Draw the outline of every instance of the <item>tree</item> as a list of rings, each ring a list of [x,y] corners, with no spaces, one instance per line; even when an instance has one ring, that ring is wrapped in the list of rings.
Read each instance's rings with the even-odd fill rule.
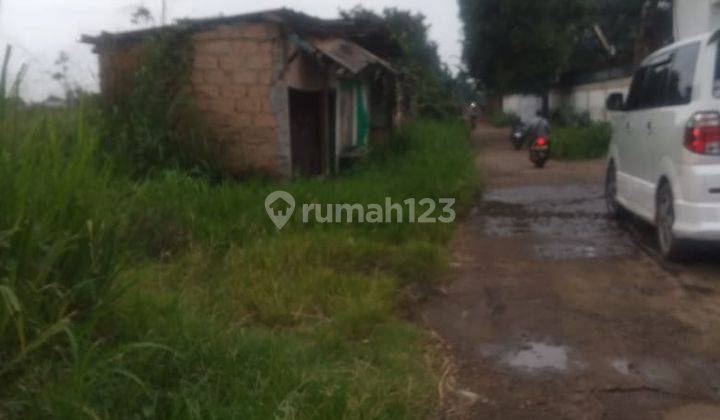
[[[547,0],[537,1],[515,0],[459,0],[464,28],[465,39],[463,57],[471,76],[481,81],[486,89],[499,93],[518,91],[544,94],[546,110],[548,89],[568,66],[570,57],[586,23],[588,0]]]
[[[63,90],[65,97],[65,101],[70,104],[76,101],[83,93],[79,85],[71,79],[69,67],[70,61],[70,57],[66,52],[62,51],[58,54],[58,57],[54,63],[57,68],[56,72],[52,74],[52,79],[58,82]]]
[[[596,69],[608,64],[611,59],[618,63],[636,63],[649,53],[672,40],[672,0],[552,0],[534,1],[512,0],[459,0],[464,24],[465,39],[463,56],[471,76],[480,80],[485,88],[499,94],[517,91],[540,94],[545,93],[562,72]],[[601,46],[592,28],[596,24],[602,29],[610,44],[616,48],[614,58]]]
[[[673,37],[672,1],[668,0],[594,0],[588,21],[601,27],[608,41],[615,48],[615,56],[610,58],[616,63],[638,63],[651,52],[671,42]],[[572,59],[574,66],[570,70],[581,70],[585,68],[592,68],[608,61],[607,52],[601,48],[594,33],[588,28],[579,41]]]
[[[135,25],[142,26],[149,26],[155,23],[155,19],[152,13],[149,9],[144,6],[139,6],[131,13],[131,23]]]
[[[404,54],[392,63],[410,77],[413,89],[413,96],[419,113],[426,116],[441,117],[446,116],[456,110],[457,106],[451,95],[454,89],[454,79],[450,71],[440,58],[437,44],[429,38],[429,27],[422,13],[415,13],[395,8],[387,8],[380,14],[357,5],[353,10],[341,11],[341,16],[346,19],[354,19],[383,25],[391,31],[392,35],[401,47]]]

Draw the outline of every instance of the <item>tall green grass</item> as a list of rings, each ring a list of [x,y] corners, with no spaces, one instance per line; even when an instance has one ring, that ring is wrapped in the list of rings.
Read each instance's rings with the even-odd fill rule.
[[[294,194],[299,202],[338,203],[382,203],[387,195],[398,203],[407,198],[458,197],[459,210],[470,202],[476,182],[465,128],[460,123],[418,122],[397,135],[390,150],[380,153],[336,180],[303,180],[281,185],[260,181],[214,184],[179,171],[167,171],[139,181],[118,170],[99,147],[101,133],[96,115],[78,110],[31,113],[17,109],[0,120],[0,418],[419,418],[433,415],[437,402],[433,351],[427,333],[403,318],[402,289],[412,283],[429,284],[441,278],[447,267],[445,245],[453,227],[446,225],[302,225],[297,219],[279,233],[265,215],[264,200],[268,193],[281,188]]]
[[[562,127],[554,128],[552,134],[553,142],[552,146],[553,148],[552,153],[554,158],[565,160],[595,159],[604,157],[607,153],[611,137],[611,128],[609,124],[605,123],[587,123],[587,125],[581,126]]]

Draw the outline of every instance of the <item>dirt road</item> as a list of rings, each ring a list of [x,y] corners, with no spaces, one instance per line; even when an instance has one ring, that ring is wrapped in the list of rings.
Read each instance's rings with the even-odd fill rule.
[[[486,194],[460,228],[453,242],[455,282],[428,304],[423,313],[427,322],[451,347],[458,369],[459,387],[466,399],[475,400],[470,417],[481,419],[673,419],[720,419],[720,253],[700,260],[689,266],[667,266],[654,257],[649,229],[635,222],[623,227],[606,218],[602,196],[604,162],[550,163],[546,170],[533,169],[525,153],[511,150],[505,130],[478,129],[477,140],[483,144],[477,163],[483,171]]]

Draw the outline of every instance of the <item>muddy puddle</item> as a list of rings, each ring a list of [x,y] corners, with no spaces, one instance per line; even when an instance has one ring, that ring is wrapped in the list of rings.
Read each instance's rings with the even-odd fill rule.
[[[510,369],[529,374],[545,372],[546,373],[563,373],[571,370],[580,369],[585,365],[580,361],[574,360],[571,356],[572,351],[569,346],[557,345],[541,342],[529,342],[519,346],[485,346],[480,349],[480,352],[484,358],[493,360],[500,365]]]
[[[500,367],[525,375],[573,375],[590,372],[596,375],[614,374],[618,380],[626,380],[642,386],[668,390],[676,389],[682,382],[680,370],[706,372],[707,376],[702,382],[712,386],[717,392],[717,366],[697,360],[693,362],[685,361],[680,362],[642,357],[621,357],[603,360],[585,352],[566,345],[540,341],[531,341],[523,344],[484,345],[480,347],[479,354],[485,359]]]
[[[532,371],[535,370],[558,370],[563,371],[568,369],[569,360],[567,347],[561,346],[556,346],[540,343],[531,343],[524,348],[510,355],[505,359],[505,363],[511,367]]]
[[[606,215],[602,188],[591,185],[570,185],[559,187],[524,187],[492,190],[485,194],[483,201],[476,210],[476,216],[481,217],[482,223],[477,225],[486,235],[498,237],[528,236],[536,258],[543,260],[588,259],[627,256],[637,252],[631,237]]]

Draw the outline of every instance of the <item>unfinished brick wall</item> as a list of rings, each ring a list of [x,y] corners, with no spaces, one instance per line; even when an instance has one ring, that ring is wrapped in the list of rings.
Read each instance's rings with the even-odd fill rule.
[[[132,91],[132,84],[134,80],[134,75],[140,64],[144,53],[142,44],[134,43],[113,46],[105,49],[99,53],[100,80],[103,99],[109,103],[116,103]]]
[[[192,86],[196,100],[214,134],[221,142],[222,158],[224,166],[233,173],[239,174],[251,170],[259,170],[281,175],[285,172],[278,146],[278,119],[271,103],[271,90],[282,52],[282,46],[277,25],[268,23],[242,23],[219,27],[193,35],[194,61],[192,72]]]

